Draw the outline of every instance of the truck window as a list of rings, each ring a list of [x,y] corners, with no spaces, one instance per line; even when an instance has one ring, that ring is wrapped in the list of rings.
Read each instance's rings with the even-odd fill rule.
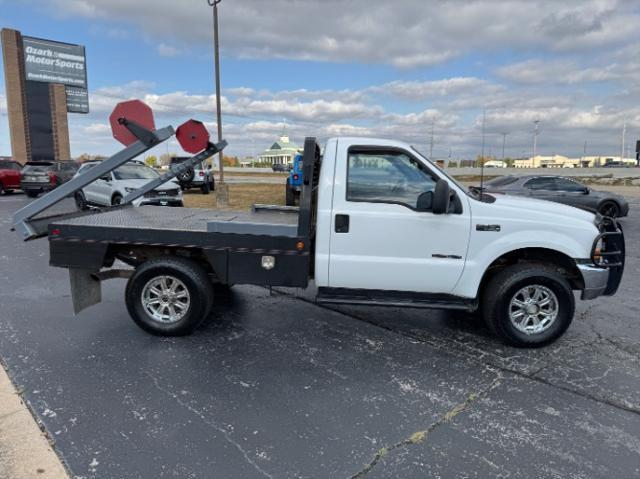
[[[392,151],[368,152],[350,151],[348,157],[347,192],[347,201],[370,202],[378,202],[399,204],[415,209],[417,205],[417,199],[423,193],[435,190],[436,180],[419,162],[405,153]]]

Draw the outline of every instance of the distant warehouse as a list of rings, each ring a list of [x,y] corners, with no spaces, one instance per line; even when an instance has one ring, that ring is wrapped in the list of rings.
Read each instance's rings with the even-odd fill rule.
[[[562,155],[544,156],[539,155],[526,159],[516,160],[514,164],[515,168],[588,168],[608,166],[636,166],[636,160],[631,158],[622,158],[618,156],[585,156],[578,158],[569,158]]]

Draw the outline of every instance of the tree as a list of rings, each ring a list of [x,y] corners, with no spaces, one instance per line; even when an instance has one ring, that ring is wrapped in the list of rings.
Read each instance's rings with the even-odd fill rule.
[[[448,165],[446,165],[450,168],[457,168],[458,166],[458,165],[457,161],[449,161]]]
[[[234,156],[235,157],[227,156],[223,156],[223,166],[228,167],[236,167],[240,166],[240,163],[238,158]]]
[[[150,167],[155,168],[157,164],[157,157],[152,155],[145,157],[145,164]]]

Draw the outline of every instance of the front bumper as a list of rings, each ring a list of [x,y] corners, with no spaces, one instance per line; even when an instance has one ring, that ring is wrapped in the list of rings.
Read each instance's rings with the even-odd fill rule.
[[[600,233],[593,242],[590,261],[584,261],[577,265],[582,275],[584,286],[581,299],[593,299],[601,295],[610,296],[614,295],[617,291],[623,276],[626,252],[624,234],[621,226],[614,218],[598,218],[597,225]],[[602,245],[601,250],[596,249],[600,241]]]
[[[608,269],[597,266],[594,264],[578,264],[577,266],[582,275],[584,286],[581,296],[581,300],[591,300],[603,295],[606,291],[609,280],[610,273]]]

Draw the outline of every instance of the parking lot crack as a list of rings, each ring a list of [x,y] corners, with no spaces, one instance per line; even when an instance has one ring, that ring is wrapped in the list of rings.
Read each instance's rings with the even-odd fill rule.
[[[399,449],[410,447],[424,442],[434,430],[452,421],[459,415],[469,409],[474,403],[500,385],[502,378],[500,372],[496,371],[497,375],[495,379],[486,387],[479,391],[470,393],[463,402],[459,403],[439,417],[440,418],[425,429],[417,431],[413,433],[404,439],[390,446],[381,448],[376,452],[371,461],[364,466],[360,471],[350,477],[353,479],[361,479],[371,472],[382,459],[389,454]]]
[[[153,376],[148,375],[152,380],[155,388],[162,392],[177,402],[180,406],[184,408],[201,419],[204,423],[213,428],[222,434],[227,442],[234,446],[242,455],[248,464],[249,464],[257,471],[264,476],[273,479],[273,476],[263,469],[250,457],[248,452],[236,441],[232,438],[229,432],[224,428],[208,418],[200,411],[181,399],[177,394],[161,386],[157,378]]]

